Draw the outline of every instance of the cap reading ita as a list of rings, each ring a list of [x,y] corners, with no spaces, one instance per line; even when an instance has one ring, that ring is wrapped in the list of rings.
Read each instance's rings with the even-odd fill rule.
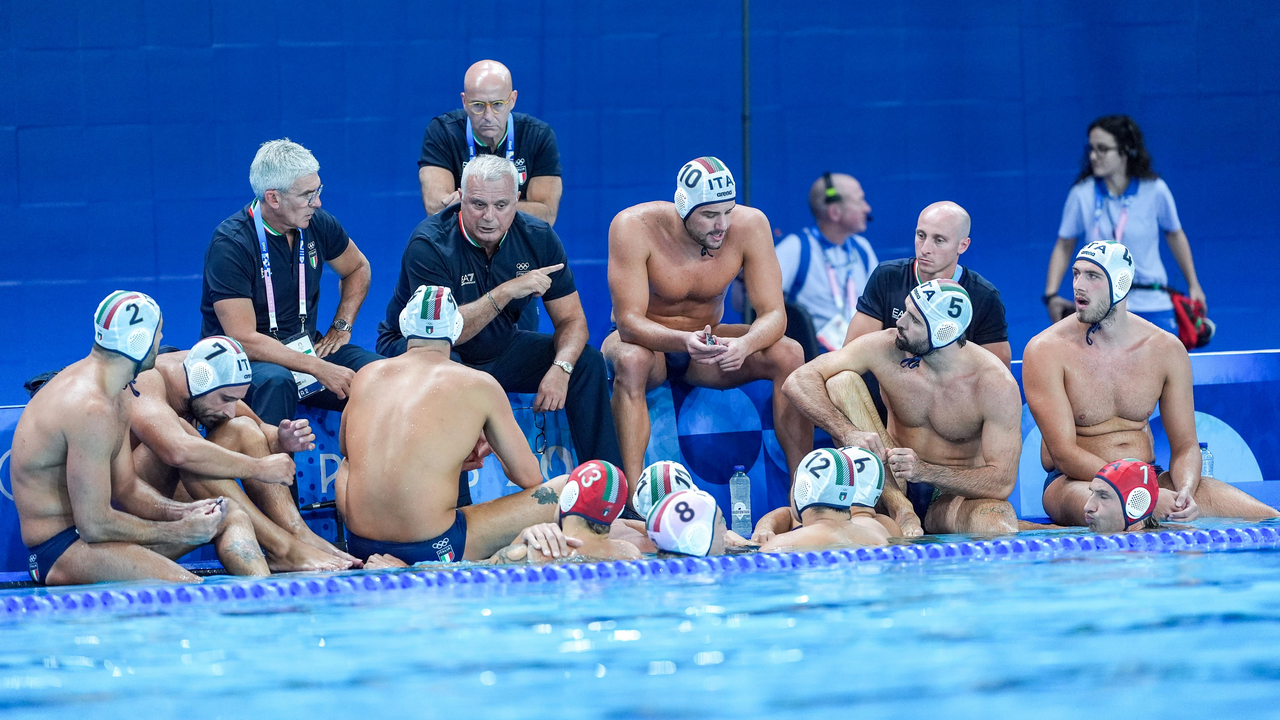
[[[686,163],[678,173],[674,201],[678,214],[684,220],[697,208],[704,205],[736,200],[736,186],[731,172],[716,157],[704,156]]]

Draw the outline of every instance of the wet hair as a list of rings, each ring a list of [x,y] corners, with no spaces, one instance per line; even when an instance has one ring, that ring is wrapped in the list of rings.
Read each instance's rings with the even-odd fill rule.
[[[588,529],[593,533],[597,535],[608,536],[611,530],[611,524],[598,522],[583,517]]]
[[[1144,519],[1143,524],[1143,530],[1154,530],[1162,528],[1160,521],[1156,519],[1154,515],[1151,515]]]
[[[1115,138],[1118,150],[1126,159],[1126,174],[1129,178],[1154,179],[1159,176],[1152,170],[1152,159],[1145,146],[1142,132],[1136,123],[1128,115],[1109,115],[1098,118],[1090,124],[1086,134],[1097,128],[1109,133]],[[1092,177],[1093,173],[1090,158],[1090,149],[1086,147],[1082,161],[1081,170],[1075,181],[1077,183]]]
[[[256,197],[261,200],[267,190],[276,190],[283,193],[289,191],[298,178],[318,172],[320,166],[310,151],[286,138],[262,143],[250,166],[250,183]]]

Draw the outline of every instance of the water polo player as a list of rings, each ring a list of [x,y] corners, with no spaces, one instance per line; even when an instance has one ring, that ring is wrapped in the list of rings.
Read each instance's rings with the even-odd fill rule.
[[[761,552],[788,552],[812,549],[888,545],[888,538],[898,530],[895,523],[890,530],[883,522],[892,523],[891,519],[876,514],[874,508],[880,497],[885,481],[884,465],[875,454],[862,448],[817,449],[804,458],[792,484],[792,500],[801,520],[801,526],[776,535],[761,546]]]

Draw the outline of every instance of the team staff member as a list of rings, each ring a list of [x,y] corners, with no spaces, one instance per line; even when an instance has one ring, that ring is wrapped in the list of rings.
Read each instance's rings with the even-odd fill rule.
[[[784,238],[775,247],[781,270],[786,301],[803,306],[812,318],[814,331],[823,349],[829,351],[842,347],[857,302],[879,261],[869,241],[861,235],[871,218],[871,206],[867,203],[863,189],[856,179],[846,174],[824,173],[810,187],[809,204],[816,223]]]
[[[566,408],[571,434],[580,462],[597,459],[622,466],[602,355],[587,343],[587,323],[561,241],[547,223],[517,210],[518,173],[514,164],[500,156],[483,155],[470,162],[462,174],[463,200],[418,224],[403,255],[399,280],[379,332],[378,349],[387,357],[404,353],[407,343],[401,332],[399,315],[419,285],[448,286],[460,304],[465,325],[453,351],[460,362],[493,375],[507,392],[537,393],[533,408],[539,412]],[[534,297],[541,297],[555,330],[554,335],[525,331],[517,326],[521,316]]]
[[[464,77],[463,108],[433,118],[425,133],[419,163],[419,178],[424,206],[428,214],[434,214],[459,201],[462,173],[468,162],[480,155],[498,155],[514,162],[520,183],[518,210],[535,216],[554,226],[562,190],[560,158],[554,132],[548,124],[524,113],[514,113],[518,92],[514,90],[511,74],[505,66],[493,60],[483,60],[471,65]]]
[[[252,382],[245,402],[270,426],[295,417],[297,403],[334,410],[343,409],[354,372],[381,357],[349,342],[354,322],[368,290],[371,274],[369,262],[333,216],[321,209],[319,164],[308,150],[286,138],[263,143],[250,166],[250,180],[256,199],[217,227],[205,258],[201,311],[203,316],[202,337],[225,334],[240,342],[252,363]],[[340,276],[339,302],[332,325],[323,337],[316,330],[321,279],[325,262]]]
[[[972,299],[973,315],[967,338],[993,353],[1009,366],[1012,358],[1004,307],[998,289],[976,272],[958,264],[958,258],[969,248],[970,215],[956,203],[944,201],[932,204],[921,211],[915,234],[915,257],[883,262],[874,271],[857,303],[857,310],[849,327],[845,343],[866,334],[893,327],[904,313],[907,295],[918,285],[936,279],[957,281]],[[880,393],[872,391],[872,396],[878,399]]]

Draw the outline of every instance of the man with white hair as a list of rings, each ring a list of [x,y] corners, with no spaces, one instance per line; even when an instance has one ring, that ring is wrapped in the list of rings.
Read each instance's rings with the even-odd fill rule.
[[[256,199],[218,226],[206,254],[201,309],[203,317],[201,336],[226,335],[240,342],[252,363],[252,380],[246,402],[265,423],[272,425],[294,418],[297,403],[341,411],[355,371],[380,357],[350,342],[353,325],[368,290],[371,276],[370,264],[334,217],[321,209],[319,163],[306,148],[285,138],[262,144],[250,166],[250,180]],[[340,275],[340,296],[333,323],[323,336],[316,330],[321,279],[325,262]]]
[[[540,413],[566,409],[578,463],[600,459],[620,466],[622,462],[612,416],[603,356],[588,344],[588,327],[563,246],[550,224],[517,209],[518,174],[515,165],[501,156],[481,155],[472,160],[462,173],[462,201],[422,221],[414,231],[403,254],[400,275],[384,321],[379,327],[378,351],[388,357],[404,354],[407,345],[398,318],[417,286],[426,285],[448,287],[459,304],[464,326],[452,353],[462,363],[491,374],[507,392],[537,393],[533,408]],[[522,313],[535,297],[541,297],[554,328],[554,335],[521,330],[517,325]]]

